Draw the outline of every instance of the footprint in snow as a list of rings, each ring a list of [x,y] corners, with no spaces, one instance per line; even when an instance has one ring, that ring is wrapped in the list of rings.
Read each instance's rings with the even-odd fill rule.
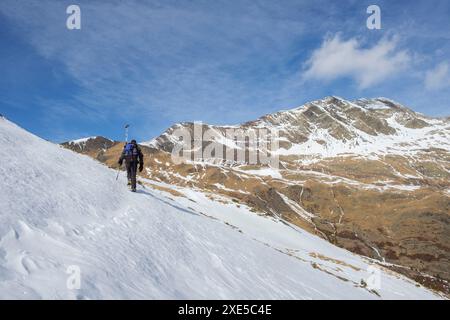
[[[34,271],[38,269],[38,268],[34,260],[31,258],[27,256],[23,257],[22,256],[21,263],[23,268],[27,274],[31,274]]]

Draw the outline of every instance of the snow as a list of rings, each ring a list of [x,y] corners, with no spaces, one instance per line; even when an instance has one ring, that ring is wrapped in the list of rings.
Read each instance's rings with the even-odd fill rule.
[[[394,103],[396,103],[388,99],[384,98],[379,98],[377,99],[361,99],[354,101],[355,106],[356,105],[363,105],[363,108],[375,110],[386,110],[391,109],[391,107],[384,103],[379,100],[381,100],[390,101],[388,102]]]
[[[0,173],[0,299],[165,299],[277,299],[281,298],[292,299],[380,299],[378,295],[357,285],[369,276],[367,271],[373,262],[332,245],[289,224],[259,216],[245,207],[211,200],[204,193],[188,189],[180,189],[187,197],[175,197],[170,194],[140,186],[137,194],[129,192],[123,171],[116,182],[116,172],[88,157],[82,156],[36,137],[4,119],[0,119],[1,164]],[[375,290],[384,299],[435,299],[439,296],[403,277],[381,269],[381,287]],[[75,266],[81,270],[81,288],[74,289],[67,286],[69,275],[67,271],[69,266]],[[345,277],[348,281],[341,280],[335,276]]]
[[[156,139],[158,138],[154,138],[148,141],[145,141],[139,142],[139,144],[145,146],[149,147],[153,147],[153,148],[157,147],[158,144]]]
[[[87,137],[74,140],[69,141],[69,143],[74,144],[84,144],[88,141],[92,139],[94,139],[98,137],[96,136],[90,136],[92,137]]]
[[[381,155],[393,154],[406,155],[415,155],[422,150],[437,147],[450,151],[450,131],[448,127],[448,123],[442,120],[429,121],[432,125],[427,127],[414,129],[399,124],[394,113],[394,115],[386,119],[390,127],[396,129],[397,134],[379,134],[376,136],[370,135],[354,127],[349,128],[350,131],[355,133],[356,137],[347,141],[334,138],[326,129],[317,128],[311,132],[309,138],[305,143],[299,144],[293,144],[291,148],[287,149],[281,148],[276,152],[279,155],[290,155],[313,156],[317,159],[342,155],[357,155],[370,156],[374,154]],[[327,143],[321,144],[316,141],[324,141]]]
[[[311,222],[311,219],[315,217],[314,215],[307,211],[298,204],[293,201],[283,194],[277,192],[279,195],[288,206],[303,219],[309,222]]]
[[[279,170],[274,168],[268,167],[262,167],[261,169],[249,170],[235,170],[237,171],[249,174],[261,176],[269,176],[275,179],[282,179],[282,176]]]

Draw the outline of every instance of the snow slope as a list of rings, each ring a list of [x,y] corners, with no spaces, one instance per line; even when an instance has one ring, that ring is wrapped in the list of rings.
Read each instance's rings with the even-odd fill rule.
[[[165,192],[141,187],[138,193],[130,193],[126,187],[124,174],[116,181],[116,172],[86,156],[82,156],[36,137],[4,119],[0,119],[0,156],[2,162],[0,172],[0,298],[39,299],[173,298],[254,299],[268,298],[305,299],[325,298],[390,299],[404,298],[431,299],[440,297],[402,277],[381,269],[380,288],[376,288],[376,294],[358,284],[371,275],[366,271],[371,262],[328,243],[295,227],[251,213],[247,208],[211,200],[205,194],[192,190],[182,190],[187,197],[175,197]],[[77,290],[67,288],[68,266],[78,266],[81,271],[81,288]]]

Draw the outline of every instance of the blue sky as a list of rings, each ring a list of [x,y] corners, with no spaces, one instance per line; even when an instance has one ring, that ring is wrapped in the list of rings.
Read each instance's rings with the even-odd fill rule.
[[[23,127],[44,138],[58,142],[85,136],[102,135],[116,139],[123,139],[122,125],[132,123],[131,135],[139,140],[149,140],[175,122],[200,120],[211,124],[233,124],[255,119],[264,114],[298,106],[308,101],[335,94],[348,99],[383,96],[391,98],[427,115],[450,116],[450,1],[311,1],[206,0],[182,1],[121,1],[1,0],[0,5],[0,112]],[[66,25],[66,7],[75,3],[81,7],[81,30],[67,30]],[[370,30],[366,28],[367,6],[375,4],[381,8],[382,30]]]

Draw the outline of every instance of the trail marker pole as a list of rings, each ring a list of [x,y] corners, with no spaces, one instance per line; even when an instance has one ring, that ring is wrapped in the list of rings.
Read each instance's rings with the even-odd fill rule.
[[[130,125],[128,124],[126,124],[124,128],[125,128],[125,140],[127,144],[128,141],[128,132]],[[117,182],[121,169],[120,171],[121,167],[122,166],[119,166],[118,171],[116,176],[116,180]]]

